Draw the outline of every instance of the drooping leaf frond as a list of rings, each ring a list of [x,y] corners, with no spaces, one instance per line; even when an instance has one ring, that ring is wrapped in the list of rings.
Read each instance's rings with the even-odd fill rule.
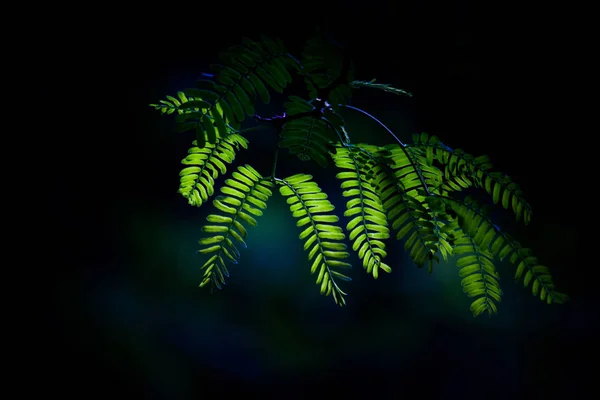
[[[490,245],[498,236],[500,229],[492,221],[489,217],[489,207],[485,205],[481,205],[474,199],[468,196],[462,200],[446,198],[441,198],[450,204],[452,209],[456,213],[458,225],[465,233],[473,238],[474,242],[483,249],[490,249]]]
[[[472,187],[474,184],[465,173],[460,173],[452,174],[448,168],[444,169],[442,163],[437,162],[438,153],[435,151],[439,148],[452,150],[441,142],[436,136],[429,136],[427,133],[413,134],[414,145],[407,145],[407,148],[428,186],[428,191],[431,193],[445,195],[450,192],[459,191]]]
[[[482,248],[476,244],[472,237],[468,235],[462,235],[456,240],[453,254],[459,256],[456,264],[459,269],[459,274],[462,278],[461,283],[463,287],[463,291],[471,298],[476,297],[470,307],[475,317],[486,311],[490,316],[497,313],[497,305],[493,302],[500,302],[502,294],[499,282],[499,275],[496,270],[493,260],[494,256],[486,248]]]
[[[298,219],[296,226],[304,228],[298,237],[302,240],[306,239],[303,249],[309,251],[308,260],[312,262],[311,269],[311,275],[318,271],[317,283],[320,287],[321,294],[332,295],[337,305],[345,305],[345,294],[337,284],[336,279],[351,281],[349,277],[335,270],[339,268],[351,268],[350,264],[342,260],[350,256],[343,241],[345,237],[341,227],[334,225],[340,220],[336,215],[330,214],[334,207],[327,198],[327,196],[308,174],[296,174],[285,179],[276,181],[280,184],[280,193],[286,198],[293,216]]]
[[[442,200],[449,204],[457,215],[459,224],[463,230],[473,238],[473,242],[481,249],[488,251],[501,260],[509,257],[509,262],[518,266],[515,275],[516,280],[520,279],[524,271],[527,271],[524,280],[525,288],[533,281],[532,292],[534,296],[538,295],[542,301],[546,300],[548,304],[555,303],[562,303],[568,299],[567,295],[556,291],[551,275],[547,267],[540,265],[537,258],[533,256],[531,250],[523,247],[509,235],[501,230],[490,220],[484,208],[480,206],[472,199],[468,198],[463,201],[445,198]]]
[[[428,164],[432,165],[434,158],[444,169],[444,175],[445,181],[442,187],[447,190],[459,190],[470,187],[472,183],[477,187],[484,188],[492,197],[494,204],[501,203],[505,209],[512,208],[517,220],[522,217],[525,224],[529,224],[531,217],[531,207],[525,199],[519,186],[506,174],[492,171],[492,163],[487,155],[475,157],[459,149],[454,150],[440,142],[437,137],[423,133],[413,135],[414,147],[424,148],[427,153]]]
[[[278,145],[283,148],[288,148],[291,154],[295,154],[303,161],[313,160],[323,167],[327,165],[330,159],[328,145],[338,140],[334,128],[328,122],[319,115],[311,115],[315,108],[312,103],[296,96],[290,96],[284,105],[287,115],[294,116],[309,114],[309,115],[290,120],[284,124],[280,134],[281,140]]]
[[[188,151],[189,154],[182,160],[182,164],[187,165],[180,172],[180,186],[178,191],[183,197],[187,199],[190,205],[199,207],[207,201],[209,197],[213,195],[215,180],[220,174],[226,174],[226,164],[230,164],[235,160],[236,151],[241,148],[248,149],[247,140],[239,134],[230,133],[222,137],[217,139],[215,144],[206,143],[205,147],[198,147],[196,141],[193,142],[193,146]]]
[[[492,245],[492,249],[498,251],[497,255],[500,261],[508,257],[510,263],[517,266],[514,277],[516,281],[520,280],[526,270],[523,282],[525,288],[532,282],[532,294],[536,296],[550,304],[554,303],[559,304],[563,303],[569,299],[568,295],[555,291],[556,287],[553,282],[552,277],[548,268],[540,264],[537,258],[532,254],[532,250],[528,248],[524,248],[508,234],[501,232],[501,234]]]
[[[220,190],[223,194],[213,200],[213,204],[222,214],[211,214],[206,218],[209,223],[201,229],[211,236],[199,240],[200,245],[206,246],[198,251],[202,254],[212,254],[202,267],[204,273],[200,288],[211,282],[219,289],[229,275],[225,262],[237,264],[240,258],[240,253],[236,244],[246,247],[244,239],[248,233],[242,222],[253,227],[257,225],[256,216],[261,216],[267,205],[267,201],[272,194],[269,187],[273,186],[271,181],[262,177],[256,170],[248,165],[238,166],[237,171],[232,173],[232,178],[225,180],[225,184]]]
[[[336,178],[342,180],[341,188],[345,190],[341,194],[349,199],[346,204],[345,216],[351,218],[346,227],[349,232],[349,238],[353,243],[353,250],[358,252],[358,256],[363,262],[363,268],[377,280],[380,269],[388,273],[392,272],[391,268],[381,260],[387,256],[384,240],[389,238],[389,231],[386,215],[379,196],[366,175],[368,170],[362,161],[358,150],[347,147],[338,147],[333,157],[336,166],[345,171],[337,173]]]
[[[404,246],[417,266],[422,267],[428,262],[430,270],[438,248],[439,234],[435,218],[428,208],[425,198],[421,193],[423,189],[422,173],[418,169],[418,163],[413,160],[418,156],[397,145],[386,146],[387,152],[385,157],[389,160],[386,164],[381,163],[375,166],[373,170],[375,177],[373,184],[377,187],[382,204],[392,228],[396,233],[396,239],[401,240],[407,236]]]
[[[420,190],[424,190],[424,182],[421,180],[422,176],[422,163],[418,162],[421,156],[421,150],[409,147],[403,147],[396,144],[384,146],[389,151],[385,154],[389,161],[388,163],[393,171],[395,177],[399,182],[405,192]]]

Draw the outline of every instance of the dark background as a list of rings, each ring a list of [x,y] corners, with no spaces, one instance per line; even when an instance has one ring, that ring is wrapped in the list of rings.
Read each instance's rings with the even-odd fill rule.
[[[53,249],[64,266],[51,269],[52,284],[42,351],[39,355],[41,389],[87,398],[121,395],[149,399],[188,399],[219,394],[293,398],[339,396],[446,398],[584,398],[593,337],[591,282],[581,275],[587,264],[576,251],[578,217],[571,211],[572,156],[562,143],[569,140],[570,123],[563,103],[574,73],[568,66],[570,53],[566,28],[557,23],[563,9],[524,3],[447,1],[412,1],[359,3],[315,2],[265,4],[235,3],[143,5],[131,10],[95,5],[40,37],[43,53],[53,65],[48,93],[75,111],[48,116],[57,126],[68,117],[72,128],[51,143],[57,150],[50,163],[52,237],[64,244]],[[277,194],[257,227],[249,232],[248,246],[223,293],[198,288],[203,260],[195,252],[204,219],[213,207],[192,208],[177,194],[179,165],[193,137],[172,132],[173,121],[147,106],[194,83],[223,48],[262,33],[282,38],[297,57],[305,40],[318,24],[353,53],[359,79],[376,79],[413,92],[412,99],[359,90],[353,102],[381,119],[405,142],[416,132],[435,134],[452,147],[490,156],[498,168],[519,182],[534,210],[531,226],[513,225],[510,214],[498,213],[501,222],[553,272],[558,286],[573,298],[565,305],[547,306],[512,281],[515,266],[499,264],[505,294],[498,316],[472,318],[454,265],[443,263],[430,275],[411,264],[400,243],[391,241],[389,263],[394,271],[374,282],[355,260],[347,307],[339,310],[330,299],[320,296],[308,269],[293,219]],[[312,172],[340,210],[342,198],[331,166],[323,171],[282,154],[279,173]],[[236,159],[268,171],[272,155],[272,131],[249,132],[250,148]],[[389,140],[377,126],[355,115],[347,115],[356,138],[383,143]],[[280,112],[276,100],[263,112]]]

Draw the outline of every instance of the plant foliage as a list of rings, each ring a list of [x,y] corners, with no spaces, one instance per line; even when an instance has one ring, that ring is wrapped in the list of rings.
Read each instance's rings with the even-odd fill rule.
[[[234,163],[237,152],[248,147],[249,142],[240,126],[248,117],[275,128],[278,142],[271,174],[264,177],[250,165],[238,166],[224,182],[212,202],[217,211],[208,216],[199,252],[209,257],[202,267],[204,273],[200,286],[210,285],[220,289],[229,275],[228,265],[240,262],[240,248],[246,247],[247,226],[255,226],[275,188],[286,199],[300,232],[299,237],[307,253],[308,263],[322,294],[331,295],[337,304],[344,305],[346,294],[339,284],[351,280],[343,271],[350,267],[346,238],[368,274],[377,279],[382,271],[390,274],[392,268],[385,262],[387,241],[391,236],[403,242],[404,248],[419,268],[427,266],[430,272],[439,259],[455,260],[464,293],[472,299],[471,310],[474,316],[496,313],[502,294],[497,264],[506,259],[516,267],[514,277],[546,303],[562,303],[569,298],[556,290],[548,269],[527,249],[493,223],[486,204],[481,204],[465,193],[465,189],[478,189],[491,196],[491,202],[511,211],[517,221],[529,224],[532,210],[518,185],[505,174],[494,170],[487,155],[474,156],[462,150],[450,148],[434,136],[423,133],[413,135],[413,143],[403,143],[384,125],[365,111],[348,104],[354,91],[372,89],[398,95],[411,95],[405,91],[374,81],[355,81],[353,65],[341,47],[318,34],[307,42],[300,60],[290,55],[281,41],[263,37],[258,41],[247,39],[219,54],[220,63],[212,65],[213,78],[198,80],[193,88],[184,89],[150,106],[164,114],[175,115],[176,131],[194,131],[195,139],[182,163],[179,192],[193,206],[200,207],[215,195],[215,179],[227,173],[228,165]],[[334,212],[334,206],[311,175],[300,173],[284,178],[276,176],[278,153],[282,149],[304,161],[312,161],[321,166],[333,165],[345,199],[344,224]],[[342,107],[354,110],[371,118],[388,130],[395,143],[383,146],[352,142],[348,128],[339,112]],[[257,102],[269,103],[273,92],[283,94],[290,83],[298,77],[306,84],[307,98],[289,94],[282,115],[265,117],[254,114]]]

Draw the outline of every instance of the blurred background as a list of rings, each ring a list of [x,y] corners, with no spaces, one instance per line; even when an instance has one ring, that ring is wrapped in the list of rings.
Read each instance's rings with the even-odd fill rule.
[[[574,272],[586,264],[576,252],[579,218],[570,209],[576,188],[564,183],[576,179],[570,166],[575,157],[565,147],[571,122],[564,116],[562,101],[572,73],[564,67],[570,56],[564,28],[554,22],[562,11],[545,4],[542,9],[517,3],[402,1],[367,2],[235,3],[141,5],[132,11],[113,6],[89,6],[69,28],[41,38],[56,60],[61,59],[58,43],[70,49],[56,65],[51,94],[82,110],[71,115],[78,123],[78,136],[57,138],[58,156],[52,162],[51,191],[58,194],[49,201],[63,245],[53,250],[66,260],[63,267],[52,269],[52,290],[44,332],[48,344],[39,358],[46,369],[40,386],[71,396],[94,398],[122,395],[142,399],[193,399],[207,396],[254,395],[269,398],[379,397],[460,398],[583,398],[590,371],[587,366],[594,337],[589,311],[597,304],[587,289],[589,280]],[[261,33],[283,39],[296,57],[316,25],[327,31],[353,55],[358,80],[374,79],[413,92],[412,99],[369,90],[357,90],[352,105],[364,108],[384,122],[405,142],[419,131],[439,136],[445,143],[476,155],[489,154],[496,167],[520,184],[534,211],[530,227],[517,226],[509,213],[498,212],[499,223],[551,269],[558,287],[573,298],[568,304],[547,306],[513,280],[514,265],[499,264],[504,294],[497,316],[473,318],[453,263],[436,265],[431,275],[411,263],[400,242],[389,240],[389,263],[394,272],[375,281],[365,273],[356,259],[347,284],[348,304],[343,309],[318,293],[293,219],[285,203],[276,192],[258,226],[250,231],[240,264],[230,267],[231,277],[221,293],[198,288],[205,258],[196,253],[206,215],[214,210],[211,204],[192,209],[178,193],[180,163],[194,137],[173,132],[174,121],[147,106],[192,85],[216,61],[219,50]],[[277,170],[281,177],[303,171],[313,174],[342,215],[344,204],[333,167],[322,169],[283,153]],[[273,132],[267,129],[248,133],[250,148],[240,153],[235,161],[269,172],[273,148]],[[380,127],[358,114],[345,115],[353,140],[382,144],[391,142]],[[265,116],[281,112],[281,97],[261,109]]]

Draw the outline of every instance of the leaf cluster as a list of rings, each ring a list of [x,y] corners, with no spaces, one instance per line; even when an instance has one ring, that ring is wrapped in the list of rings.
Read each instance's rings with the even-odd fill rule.
[[[199,252],[209,257],[202,267],[204,273],[200,286],[210,285],[220,289],[229,275],[228,265],[239,263],[249,227],[253,227],[266,209],[274,188],[285,198],[296,223],[310,267],[322,294],[332,297],[337,304],[346,304],[341,282],[349,281],[349,247],[356,254],[366,272],[377,279],[381,272],[392,273],[392,268],[386,261],[389,239],[399,240],[418,268],[426,266],[431,273],[440,259],[455,261],[463,290],[471,300],[470,309],[475,317],[483,313],[494,314],[503,296],[497,264],[505,259],[515,266],[514,278],[531,287],[532,294],[549,303],[563,303],[568,297],[556,290],[549,271],[532,253],[494,223],[487,204],[481,204],[465,194],[465,190],[479,190],[490,197],[491,203],[512,212],[516,220],[528,224],[533,214],[518,185],[506,174],[494,170],[489,157],[472,155],[460,149],[452,149],[434,136],[423,133],[413,135],[412,143],[404,143],[389,131],[396,142],[383,146],[352,142],[352,132],[338,112],[342,108],[357,109],[349,105],[353,92],[359,89],[372,89],[394,94],[410,94],[387,84],[354,80],[354,67],[341,47],[318,35],[308,41],[300,60],[290,55],[281,41],[263,37],[258,41],[247,39],[219,54],[220,63],[211,66],[215,78],[199,80],[193,88],[184,89],[151,106],[162,113],[175,115],[176,129],[181,132],[195,131],[195,139],[182,163],[179,192],[193,206],[203,206],[215,193],[215,182],[235,160],[237,152],[249,148],[249,140],[241,126],[248,117],[275,128],[278,143],[271,174],[262,174],[250,165],[237,166],[221,186],[212,203],[216,211],[208,216]],[[279,151],[286,151],[304,161],[335,168],[344,199],[343,221],[336,215],[334,206],[311,175],[299,173],[283,178],[275,175]],[[308,98],[289,93],[281,115],[266,117],[255,115],[255,102],[269,103],[272,92],[282,93],[297,76],[304,81]],[[373,119],[387,129],[382,123],[363,110],[357,110]]]

